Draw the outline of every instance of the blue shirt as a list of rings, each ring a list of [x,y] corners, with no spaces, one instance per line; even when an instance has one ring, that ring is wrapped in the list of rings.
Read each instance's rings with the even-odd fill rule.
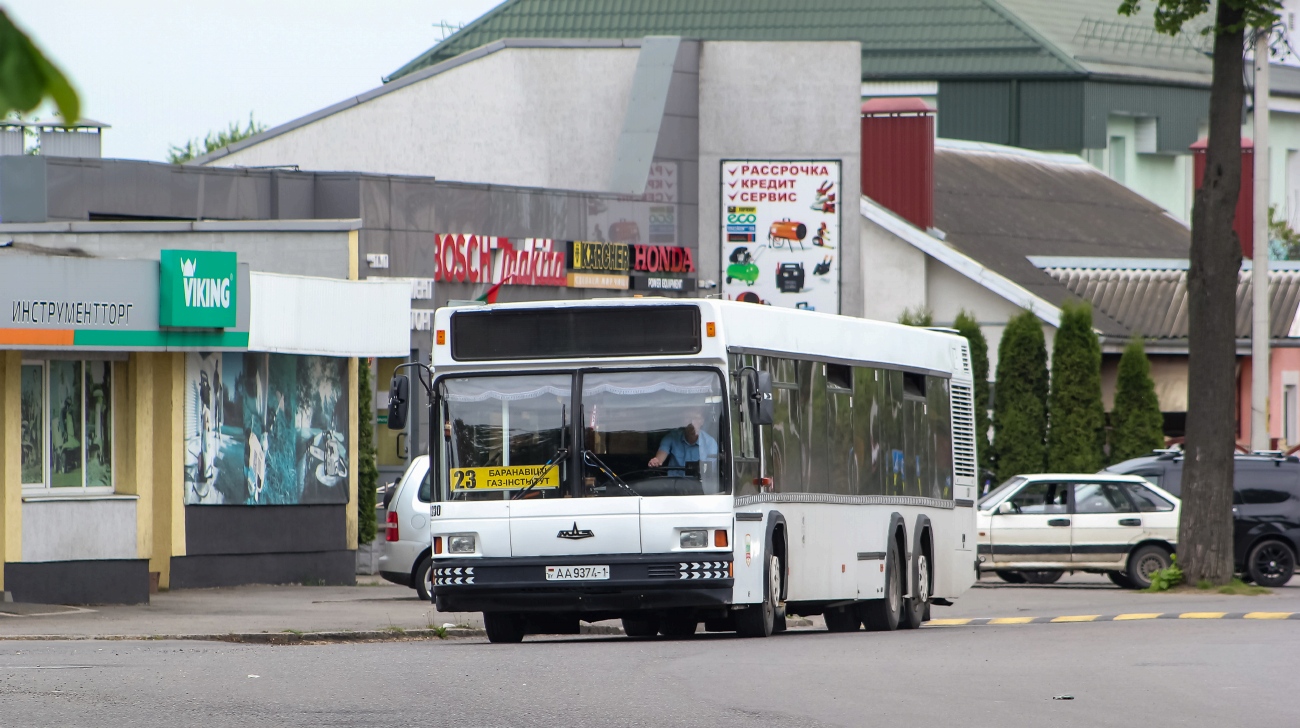
[[[695,444],[689,443],[685,437],[685,428],[677,428],[665,435],[660,444],[658,450],[668,454],[663,466],[671,468],[675,466],[677,470],[670,470],[670,476],[681,477],[685,475],[685,471],[681,469],[689,462],[696,462],[718,457],[718,446],[716,440],[705,432],[699,430]]]

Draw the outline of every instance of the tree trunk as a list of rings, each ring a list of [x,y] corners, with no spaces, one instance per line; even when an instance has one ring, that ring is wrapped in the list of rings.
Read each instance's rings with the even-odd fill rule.
[[[1207,156],[1203,183],[1194,198],[1188,287],[1189,303],[1189,393],[1178,554],[1178,562],[1190,584],[1205,580],[1215,584],[1226,584],[1233,576],[1232,509],[1235,421],[1235,295],[1242,254],[1233,226],[1241,180],[1240,139],[1243,98],[1244,33],[1242,12],[1227,1],[1217,3]]]

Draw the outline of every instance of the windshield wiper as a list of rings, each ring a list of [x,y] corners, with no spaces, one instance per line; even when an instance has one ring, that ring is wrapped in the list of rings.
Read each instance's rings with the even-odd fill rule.
[[[628,492],[633,495],[639,495],[632,487],[625,482],[610,468],[602,461],[598,457],[593,451],[587,449],[583,451],[584,461],[587,465],[596,467],[609,476],[612,481]]]
[[[511,499],[517,499],[521,498],[534,487],[543,480],[549,471],[559,460],[568,455],[568,449],[560,446],[529,485],[514,495]]]

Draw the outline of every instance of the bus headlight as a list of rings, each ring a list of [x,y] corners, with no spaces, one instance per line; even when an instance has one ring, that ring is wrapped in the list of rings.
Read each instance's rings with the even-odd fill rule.
[[[708,531],[704,529],[693,529],[680,531],[680,548],[704,548],[707,546],[708,536]]]
[[[476,548],[476,538],[474,534],[456,534],[448,537],[448,549],[449,553],[458,554],[471,554],[475,552]]]

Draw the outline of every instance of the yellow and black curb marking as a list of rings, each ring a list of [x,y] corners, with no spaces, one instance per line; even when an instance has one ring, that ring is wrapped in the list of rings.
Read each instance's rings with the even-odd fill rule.
[[[1211,620],[1234,619],[1259,620],[1300,620],[1300,612],[1202,612],[1130,613],[1107,615],[1096,614],[1049,617],[956,618],[942,619],[932,619],[925,624],[928,626],[969,626],[1107,622],[1153,620]]]

